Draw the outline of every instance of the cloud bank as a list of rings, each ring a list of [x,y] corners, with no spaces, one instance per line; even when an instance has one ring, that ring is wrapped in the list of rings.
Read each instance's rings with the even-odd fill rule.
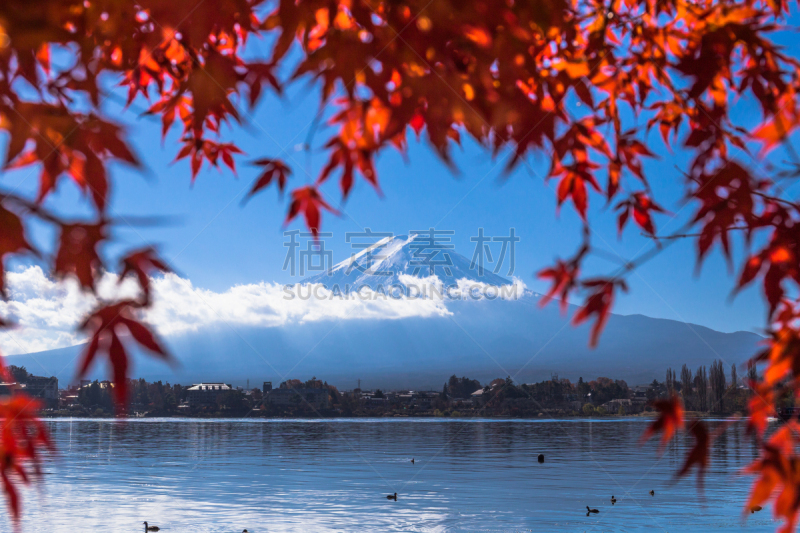
[[[446,316],[450,314],[443,298],[402,297],[394,298],[365,289],[350,297],[328,291],[321,286],[287,286],[265,282],[235,286],[223,292],[216,292],[194,286],[191,281],[172,274],[152,279],[154,306],[142,317],[163,336],[178,335],[204,328],[228,324],[234,326],[278,327],[286,324],[328,320],[396,319],[415,317]],[[80,322],[98,303],[94,295],[82,291],[74,279],[57,282],[49,278],[39,266],[33,266],[14,272],[7,272],[9,301],[0,303],[0,315],[18,324],[16,328],[0,333],[0,350],[7,355],[29,353],[76,345],[86,339],[74,330]],[[138,289],[132,279],[118,285],[115,274],[104,274],[98,286],[99,298],[108,300],[119,297],[134,297]],[[441,284],[437,279],[409,278],[401,281],[408,285]],[[521,281],[515,280],[514,289],[521,294],[525,287]],[[304,298],[297,295],[308,294],[309,289],[314,289],[314,296]],[[459,284],[461,292],[467,289]]]

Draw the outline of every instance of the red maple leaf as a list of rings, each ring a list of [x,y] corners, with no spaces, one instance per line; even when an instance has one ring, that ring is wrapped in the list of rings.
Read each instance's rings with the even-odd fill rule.
[[[102,263],[97,249],[99,245],[106,237],[106,223],[93,224],[75,223],[75,224],[62,224],[58,250],[55,258],[54,271],[55,275],[60,278],[69,275],[75,275],[82,287],[94,290],[95,286],[95,278]]]
[[[784,533],[791,533],[795,528],[800,508],[800,460],[795,452],[796,442],[795,437],[800,429],[796,421],[790,421],[778,429],[762,447],[761,456],[745,469],[746,473],[754,474],[758,476],[753,485],[745,510],[760,506],[770,499],[775,497],[774,510],[775,517],[782,517],[786,521],[780,531]]]
[[[126,406],[128,399],[127,390],[128,356],[120,337],[121,333],[127,332],[137,343],[162,359],[170,363],[171,357],[149,328],[134,318],[134,311],[141,308],[141,304],[130,300],[124,300],[119,302],[102,306],[92,313],[78,330],[91,333],[91,339],[83,354],[78,373],[78,380],[85,375],[98,353],[105,352],[111,364],[113,376],[115,401],[118,406]]]
[[[682,403],[679,397],[673,395],[671,398],[654,401],[652,405],[658,411],[659,415],[647,429],[641,437],[641,442],[645,442],[658,433],[662,433],[661,440],[661,449],[665,446],[679,430],[683,429],[684,425],[684,411]]]
[[[206,160],[213,166],[219,168],[220,157],[225,165],[235,172],[235,163],[233,159],[233,154],[241,154],[245,153],[232,143],[221,143],[187,134],[183,139],[184,145],[176,156],[175,161],[188,157],[190,158],[191,173],[191,180],[193,184],[201,168],[204,160]]]
[[[596,191],[600,192],[601,190],[592,172],[600,166],[595,164],[588,161],[567,165],[556,164],[550,175],[561,177],[557,189],[557,200],[558,206],[561,206],[566,199],[571,197],[575,207],[582,219],[586,220],[586,213],[588,205],[588,194],[586,184],[589,183]]]
[[[130,253],[121,260],[121,264],[122,270],[119,276],[118,284],[122,282],[128,274],[135,274],[144,293],[145,298],[145,302],[150,302],[150,276],[153,272],[158,271],[166,273],[172,271],[170,267],[162,260],[158,257],[157,252],[154,247],[147,247]]]
[[[698,261],[702,261],[714,242],[719,239],[726,257],[730,259],[730,249],[729,232],[740,222],[748,223],[753,221],[754,194],[761,186],[744,167],[734,162],[729,162],[718,172],[703,175],[697,179],[698,187],[693,196],[702,203],[694,217],[693,222],[699,222],[703,224],[700,236],[697,240],[698,252]]]
[[[15,214],[0,205],[0,233],[0,263],[4,264],[7,255],[25,251],[34,251],[25,236],[24,228],[21,219]],[[0,273],[0,292],[5,299],[7,296],[5,284],[5,268]]]
[[[418,139],[425,124],[425,120],[421,114],[418,113],[413,116],[409,122],[409,124],[412,128],[417,136]]]
[[[320,224],[320,208],[325,209],[335,214],[339,214],[322,197],[314,186],[307,186],[292,191],[292,201],[284,224],[288,224],[292,220],[299,214],[303,213],[307,227],[308,227],[316,239],[317,235],[318,237]]]
[[[632,193],[628,199],[618,203],[615,209],[621,210],[618,219],[618,231],[621,233],[632,211],[634,220],[638,226],[642,228],[648,235],[655,235],[655,228],[652,221],[651,212],[665,213],[666,211],[652,200],[648,194],[640,191]]]
[[[578,325],[589,319],[592,315],[596,315],[596,320],[591,330],[590,345],[592,347],[596,346],[600,335],[610,315],[610,311],[614,300],[614,291],[618,288],[626,292],[627,286],[623,279],[607,279],[599,278],[586,281],[582,283],[583,287],[591,290],[591,292],[583,306],[577,311],[573,318],[572,325]]]
[[[692,435],[694,439],[694,444],[687,456],[682,468],[677,472],[676,477],[681,477],[687,474],[693,468],[697,468],[698,472],[698,486],[702,487],[703,478],[708,467],[709,461],[709,451],[711,440],[706,423],[701,420],[694,420],[689,427],[689,431]]]
[[[0,400],[0,432],[0,476],[12,516],[15,520],[19,519],[21,510],[18,492],[15,484],[17,480],[27,484],[30,480],[27,465],[33,466],[33,474],[40,474],[40,456],[42,451],[53,451],[53,446],[44,425],[38,417],[41,404],[38,400],[20,391],[15,391],[12,396]]]
[[[554,267],[541,270],[537,275],[539,278],[552,280],[552,286],[546,295],[544,295],[540,301],[540,306],[544,307],[546,305],[557,296],[560,299],[559,306],[562,312],[566,312],[569,304],[568,297],[570,292],[577,287],[577,278],[579,270],[578,265],[571,261],[569,262],[558,260]]]
[[[263,158],[252,162],[256,165],[265,168],[254,183],[250,191],[245,198],[245,200],[249,198],[258,192],[271,184],[274,180],[277,184],[280,193],[282,194],[286,186],[288,179],[292,172],[290,168],[281,160],[268,158]]]

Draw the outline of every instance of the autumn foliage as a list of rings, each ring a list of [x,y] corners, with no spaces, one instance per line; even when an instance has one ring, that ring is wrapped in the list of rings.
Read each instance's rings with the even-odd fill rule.
[[[236,171],[237,161],[261,168],[250,195],[272,187],[289,191],[287,223],[299,217],[316,235],[327,213],[337,213],[318,186],[336,179],[344,199],[362,179],[380,192],[376,158],[387,149],[405,151],[410,135],[423,138],[447,164],[456,167],[450,152],[468,135],[513,169],[533,153],[547,154],[558,206],[571,205],[584,222],[591,202],[606,203],[617,210],[620,236],[632,225],[657,243],[679,237],[695,239],[699,262],[716,246],[733,262],[731,240],[739,236],[748,247],[736,289],[760,283],[769,307],[766,345],[752,361],[764,369],[762,380],[755,384],[748,429],[763,442],[763,456],[750,467],[757,480],[751,505],[775,499],[775,511],[792,529],[799,508],[795,424],[765,439],[766,420],[780,394],[800,392],[800,303],[795,299],[800,281],[800,206],[782,193],[781,180],[800,176],[800,159],[762,173],[753,170],[775,148],[785,145],[800,121],[798,62],[775,44],[775,35],[786,22],[788,5],[781,0],[458,0],[228,0],[212,1],[8,0],[0,4],[0,127],[7,137],[3,169],[28,167],[38,174],[39,190],[33,199],[0,189],[0,258],[31,253],[49,262],[53,277],[75,277],[83,288],[93,292],[106,265],[99,251],[115,222],[107,210],[114,183],[110,162],[141,167],[124,129],[103,113],[100,101],[118,93],[161,121],[162,133],[181,131],[174,159],[186,162],[187,185],[205,165]],[[292,187],[292,167],[277,154],[258,154],[248,162],[235,144],[225,140],[224,125],[235,126],[266,92],[281,95],[286,85],[301,79],[318,82],[321,114],[336,131],[324,144],[327,160],[315,184]],[[128,359],[122,335],[167,359],[161,343],[136,316],[151,303],[149,275],[170,269],[152,248],[132,251],[120,260],[119,274],[137,279],[142,291],[137,299],[103,303],[81,326],[90,340],[78,374],[102,356],[111,362],[120,408],[125,408]],[[593,253],[588,223],[579,252],[540,273],[554,284],[544,300],[586,298],[573,323],[594,321],[590,343],[597,343],[619,290],[626,290],[625,276],[648,257],[637,258],[608,277],[582,278],[582,262]],[[654,142],[692,154],[690,164],[681,170],[694,216],[680,235],[658,235],[658,216],[666,213],[652,193],[643,163],[655,157]],[[2,439],[2,479],[13,513],[19,513],[12,477],[26,478],[20,459],[35,459],[38,447],[47,443],[28,404],[15,397],[0,404],[7,420]],[[88,196],[95,214],[89,219],[70,220],[47,209],[49,194],[70,181]],[[688,426],[697,443],[681,472],[706,469],[711,434],[699,423]],[[662,416],[653,428],[668,440],[685,424],[677,399],[660,405]],[[35,248],[25,230],[34,219],[55,229],[51,252]],[[758,127],[746,127],[731,109],[741,98],[756,101],[760,111]],[[264,39],[270,51],[259,55],[246,52],[251,39]],[[37,428],[36,438],[23,437],[22,422]]]

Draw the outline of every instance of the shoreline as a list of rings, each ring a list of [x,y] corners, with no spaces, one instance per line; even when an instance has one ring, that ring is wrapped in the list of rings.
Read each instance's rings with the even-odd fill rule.
[[[184,421],[245,422],[257,423],[274,422],[334,422],[338,421],[355,422],[478,422],[595,422],[599,423],[620,422],[648,422],[655,418],[656,413],[646,413],[634,415],[594,417],[567,416],[541,417],[477,416],[448,417],[434,416],[338,416],[326,417],[272,416],[268,417],[239,416],[129,416],[42,416],[42,421],[105,421],[180,422]],[[731,421],[723,416],[709,415],[697,417],[707,421]]]

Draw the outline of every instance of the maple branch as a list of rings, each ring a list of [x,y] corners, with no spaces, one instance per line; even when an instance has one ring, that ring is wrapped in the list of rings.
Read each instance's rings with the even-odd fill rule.
[[[642,232],[640,235],[651,238],[655,240],[665,240],[687,238],[693,238],[702,236],[702,233],[693,233],[673,234],[664,236],[660,236],[647,234]],[[724,229],[726,231],[745,230],[752,229],[747,226],[732,226]]]
[[[787,200],[777,197],[766,194],[758,191],[754,191],[753,194],[763,198],[763,199],[774,202],[783,204],[796,210],[800,211],[800,204]]]
[[[66,222],[62,219],[48,210],[44,208],[39,204],[12,193],[0,193],[0,203],[7,200],[13,204],[15,204],[44,220],[58,225],[62,225]]]
[[[783,143],[786,150],[790,157],[793,161],[795,165],[800,166],[800,154],[798,154],[793,145],[790,141],[788,135],[785,138]]]

